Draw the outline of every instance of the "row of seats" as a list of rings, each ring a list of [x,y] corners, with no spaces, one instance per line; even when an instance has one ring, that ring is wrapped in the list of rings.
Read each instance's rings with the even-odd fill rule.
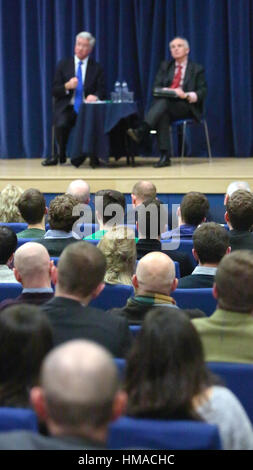
[[[213,296],[211,288],[202,288],[200,289],[178,289],[170,295],[175,299],[178,306],[183,309],[192,309],[197,308],[205,312],[208,317],[216,310],[216,301]],[[101,309],[106,310],[123,307],[126,303],[128,298],[134,295],[134,291],[132,286],[118,285],[112,285],[106,284],[105,288],[97,298],[91,301],[91,306]],[[15,283],[2,283],[0,286],[0,301],[10,298],[12,299],[21,294],[22,288],[21,284]]]

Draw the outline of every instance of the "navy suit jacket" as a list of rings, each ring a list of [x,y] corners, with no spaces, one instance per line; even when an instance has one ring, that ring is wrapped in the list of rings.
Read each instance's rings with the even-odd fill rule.
[[[198,102],[190,104],[190,108],[194,116],[198,121],[203,113],[203,107],[204,101],[207,91],[207,86],[204,73],[204,69],[202,65],[192,62],[188,60],[187,66],[182,87],[185,92],[194,91],[198,97]],[[175,69],[175,60],[169,61],[171,62],[165,61],[162,62],[155,78],[154,87],[169,87],[173,81]]]
[[[71,78],[75,76],[74,56],[60,61],[57,66],[53,84],[53,95],[55,99],[54,106],[54,121],[56,125],[59,117],[69,105],[74,92],[72,89],[67,94],[64,85]],[[89,56],[84,84],[84,94],[86,98],[90,94],[96,95],[100,100],[105,99],[106,95],[104,73],[102,67]]]

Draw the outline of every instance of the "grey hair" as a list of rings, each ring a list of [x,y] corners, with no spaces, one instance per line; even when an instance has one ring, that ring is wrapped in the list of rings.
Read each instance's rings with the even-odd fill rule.
[[[188,40],[183,37],[179,36],[177,36],[173,38],[169,43],[169,47],[171,48],[171,45],[172,43],[175,39],[179,39],[183,40],[186,48],[190,49],[190,46]]]
[[[93,48],[95,44],[96,40],[95,37],[93,37],[91,33],[85,31],[78,33],[76,36],[76,41],[79,37],[80,38],[88,39],[90,43],[90,46]]]

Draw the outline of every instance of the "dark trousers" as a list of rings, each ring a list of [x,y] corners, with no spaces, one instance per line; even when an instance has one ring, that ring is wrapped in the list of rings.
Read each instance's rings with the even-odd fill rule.
[[[58,156],[63,157],[67,156],[66,155],[66,149],[69,136],[71,130],[74,125],[75,125],[76,117],[77,116],[73,108],[73,106],[68,106],[57,118],[55,122],[55,135],[57,143],[58,149]]]
[[[156,98],[150,109],[145,117],[145,121],[151,129],[157,129],[157,135],[159,148],[161,152],[165,151],[171,153],[170,145],[169,132],[169,126],[171,122],[178,119],[189,118],[193,117],[191,109],[189,104],[186,100],[178,99],[160,98]]]

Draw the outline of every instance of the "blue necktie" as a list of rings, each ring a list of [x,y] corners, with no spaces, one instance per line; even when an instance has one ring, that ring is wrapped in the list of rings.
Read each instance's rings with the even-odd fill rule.
[[[81,67],[83,62],[81,61],[80,60],[78,67],[77,74],[78,84],[75,90],[75,94],[74,107],[75,112],[78,113],[80,107],[83,101],[83,93],[82,74],[82,69]]]

